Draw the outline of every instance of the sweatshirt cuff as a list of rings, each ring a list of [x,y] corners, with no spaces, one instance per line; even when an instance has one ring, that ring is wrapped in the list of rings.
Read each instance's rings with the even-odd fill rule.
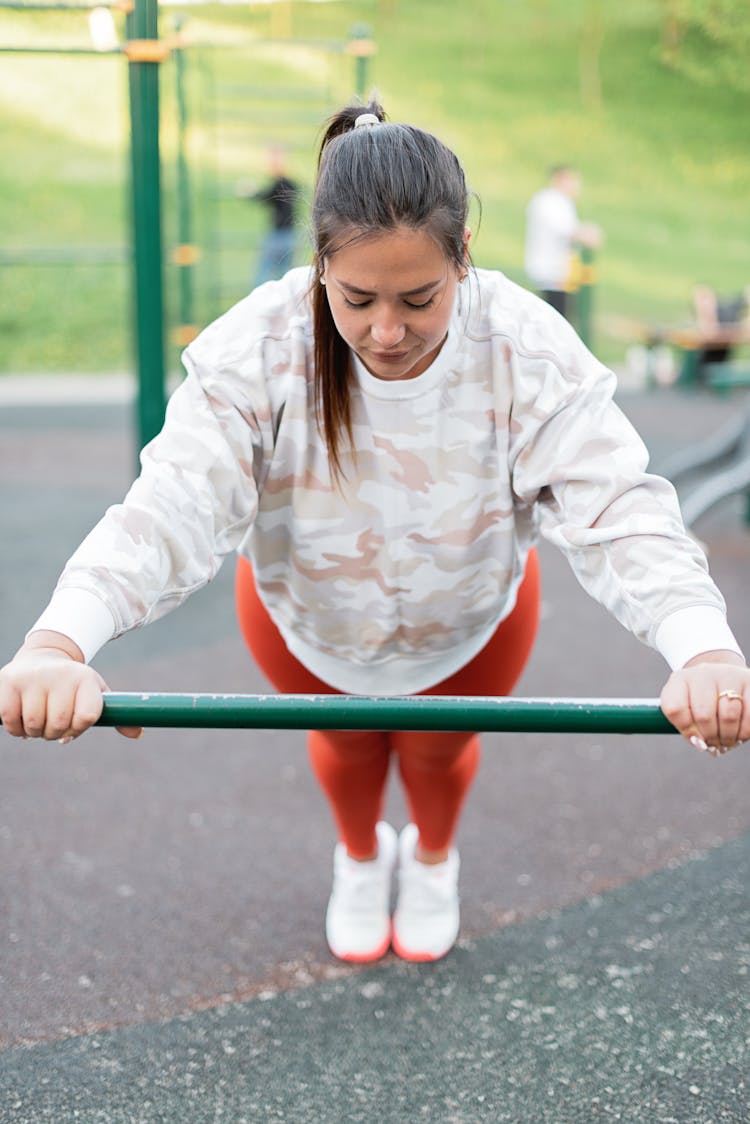
[[[654,646],[661,654],[673,670],[683,667],[692,658],[704,652],[719,650],[733,650],[744,658],[742,650],[728,625],[723,612],[716,607],[702,605],[679,610],[669,615],[658,627],[654,636]]]
[[[73,640],[82,651],[86,663],[90,662],[99,650],[115,635],[116,627],[114,617],[104,603],[95,595],[85,590],[71,588],[56,591],[47,607],[27,634],[40,630],[48,630],[58,632]]]

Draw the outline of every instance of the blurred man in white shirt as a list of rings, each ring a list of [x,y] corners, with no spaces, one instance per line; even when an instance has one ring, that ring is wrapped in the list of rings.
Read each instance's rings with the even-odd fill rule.
[[[598,225],[579,221],[575,202],[581,187],[580,174],[570,166],[557,166],[551,170],[547,186],[535,193],[528,205],[526,215],[525,269],[529,279],[540,295],[567,318],[569,311],[569,293],[572,286],[572,264],[576,250],[581,245],[595,250],[602,244],[602,232]]]

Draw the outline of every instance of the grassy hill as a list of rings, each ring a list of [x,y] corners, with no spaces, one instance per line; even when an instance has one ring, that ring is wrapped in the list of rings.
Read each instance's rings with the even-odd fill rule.
[[[584,186],[578,210],[604,227],[607,241],[599,261],[596,348],[610,362],[623,357],[629,320],[668,321],[685,319],[691,285],[700,280],[729,293],[750,282],[750,223],[748,217],[750,95],[719,81],[699,80],[663,61],[661,0],[634,0],[625,6],[590,0],[336,0],[332,2],[185,8],[185,33],[198,45],[187,52],[190,163],[195,233],[204,255],[196,271],[196,320],[206,322],[245,291],[264,215],[237,197],[237,184],[262,177],[266,144],[280,137],[289,145],[293,169],[306,185],[311,183],[319,121],[354,90],[354,61],[338,49],[355,27],[370,26],[378,47],[368,72],[391,116],[432,128],[456,149],[482,204],[473,217],[475,260],[522,278],[524,206],[552,163],[571,161],[582,170]],[[0,265],[0,370],[113,370],[130,365],[129,278],[121,256],[128,240],[127,78],[121,59],[4,54],[0,78],[0,253],[8,264],[32,248],[59,247],[62,264]],[[84,16],[0,11],[0,45],[38,43],[79,44],[88,40]],[[166,249],[176,241],[174,66],[163,67],[162,80]],[[177,270],[167,263],[169,319],[177,320]],[[162,8],[161,34],[170,35],[178,8]],[[710,46],[692,36],[690,50],[711,64]],[[89,264],[73,264],[77,245],[88,246]],[[304,39],[328,42],[324,51]]]

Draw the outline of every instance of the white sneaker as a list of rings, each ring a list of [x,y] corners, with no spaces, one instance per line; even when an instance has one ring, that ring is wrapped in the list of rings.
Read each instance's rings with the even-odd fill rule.
[[[325,929],[327,942],[333,955],[340,959],[355,962],[367,962],[379,959],[389,950],[391,935],[390,910],[391,880],[396,858],[398,843],[395,830],[386,822],[379,822],[376,827],[378,843],[378,855],[374,860],[362,862],[354,860],[349,856],[343,843],[337,843],[334,853],[334,880],[326,915]]]
[[[410,961],[434,961],[446,955],[454,945],[458,935],[460,923],[458,880],[460,864],[458,850],[451,848],[447,861],[436,864],[427,864],[417,861],[414,856],[418,837],[418,830],[415,824],[408,824],[401,833],[399,840],[399,889],[397,906],[393,918],[392,942],[394,951],[403,959]]]

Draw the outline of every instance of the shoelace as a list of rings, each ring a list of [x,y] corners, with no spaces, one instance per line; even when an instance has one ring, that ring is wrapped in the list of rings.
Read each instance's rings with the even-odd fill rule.
[[[378,900],[383,895],[384,891],[382,883],[382,869],[378,868],[377,872],[364,870],[360,872],[347,869],[342,878],[337,872],[335,891],[336,896],[344,894],[359,906],[372,905],[377,894]]]
[[[401,888],[413,904],[419,908],[432,905],[449,898],[455,893],[455,883],[446,870],[422,872],[416,871],[412,867],[401,871]]]

